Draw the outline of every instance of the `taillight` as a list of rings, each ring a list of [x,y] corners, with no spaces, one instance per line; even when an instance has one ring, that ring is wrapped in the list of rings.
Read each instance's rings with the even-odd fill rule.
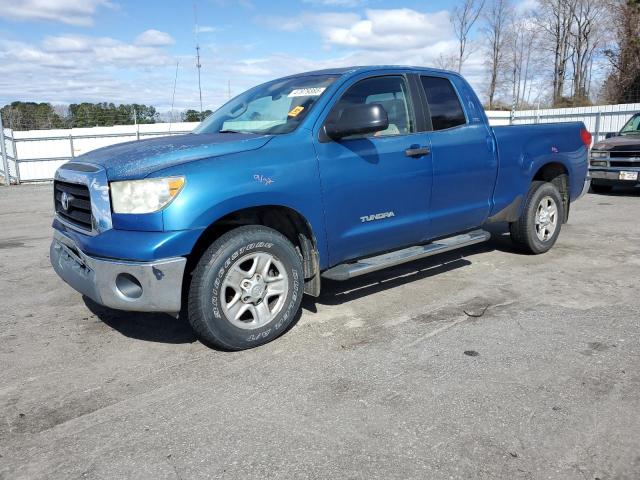
[[[582,130],[581,128],[580,135],[581,139],[587,148],[591,147],[592,140],[592,136],[589,131],[583,128]]]

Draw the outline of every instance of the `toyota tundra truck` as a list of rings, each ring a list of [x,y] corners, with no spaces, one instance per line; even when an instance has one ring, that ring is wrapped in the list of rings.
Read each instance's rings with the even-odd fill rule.
[[[190,134],[122,143],[89,152],[58,168],[54,183],[54,235],[50,250],[51,263],[59,276],[77,291],[103,306],[128,311],[167,312],[186,316],[200,339],[210,346],[227,350],[242,350],[271,341],[287,330],[298,316],[303,295],[320,296],[322,278],[343,281],[381,269],[489,240],[490,235],[482,226],[497,222],[509,223],[512,241],[527,253],[542,254],[552,247],[569,215],[570,205],[588,189],[588,152],[592,137],[582,123],[490,127],[482,106],[469,84],[457,73],[423,68],[381,66],[333,69],[288,76],[252,88],[215,111]]]

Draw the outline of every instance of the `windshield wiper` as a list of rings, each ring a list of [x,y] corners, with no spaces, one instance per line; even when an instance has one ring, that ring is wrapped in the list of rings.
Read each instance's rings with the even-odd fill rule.
[[[217,133],[232,133],[243,134],[247,134],[252,133],[247,131],[242,131],[230,129],[224,129],[222,130],[221,130]]]

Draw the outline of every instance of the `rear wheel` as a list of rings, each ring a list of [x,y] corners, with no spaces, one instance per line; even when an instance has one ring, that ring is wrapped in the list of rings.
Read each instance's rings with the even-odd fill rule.
[[[510,224],[510,231],[513,242],[527,252],[535,254],[545,253],[554,245],[560,233],[564,210],[561,196],[558,190],[551,182],[535,181],[530,186],[524,209],[520,217],[517,221]]]
[[[194,272],[189,292],[188,313],[190,323],[202,340],[216,347],[231,350],[242,350],[269,342],[284,332],[293,321],[300,307],[303,291],[303,267],[297,251],[288,239],[275,230],[261,226],[245,226],[228,232],[213,243],[200,260]]]

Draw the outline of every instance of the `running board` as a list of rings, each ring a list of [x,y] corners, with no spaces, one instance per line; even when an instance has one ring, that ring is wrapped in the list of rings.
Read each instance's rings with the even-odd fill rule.
[[[377,256],[366,258],[353,263],[340,264],[325,271],[321,276],[328,279],[342,281],[372,272],[441,253],[483,242],[489,240],[491,236],[489,232],[481,229],[451,237],[441,239],[425,245],[415,246]]]

